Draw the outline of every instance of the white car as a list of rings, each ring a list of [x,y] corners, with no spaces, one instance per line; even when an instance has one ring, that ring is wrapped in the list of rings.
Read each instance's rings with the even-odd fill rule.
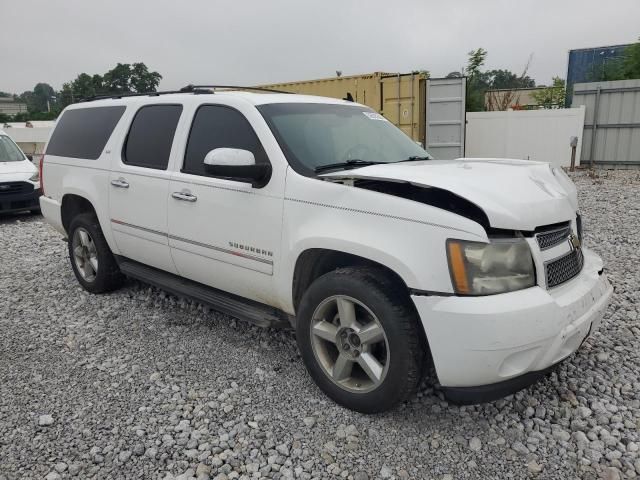
[[[80,284],[91,293],[107,292],[120,286],[125,274],[179,295],[186,295],[259,325],[292,324],[306,368],[322,390],[336,402],[362,412],[383,411],[409,397],[431,364],[448,398],[461,403],[488,401],[525,387],[574,352],[599,325],[612,293],[599,256],[581,246],[581,225],[575,187],[563,171],[546,163],[498,159],[436,160],[377,112],[350,101],[290,94],[234,92],[191,87],[183,92],[107,98],[69,106],[59,119],[47,147],[42,174],[45,190],[40,202],[44,216],[68,241],[71,265]]]
[[[26,157],[21,150],[6,133],[0,130],[0,215],[5,213],[29,210],[36,214],[40,211],[39,200],[41,193],[40,186],[39,171]]]

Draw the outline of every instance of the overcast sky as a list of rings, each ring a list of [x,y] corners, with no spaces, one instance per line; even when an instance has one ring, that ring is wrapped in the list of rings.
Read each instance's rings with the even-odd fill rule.
[[[635,42],[640,34],[640,0],[438,0],[253,0],[218,1],[214,0],[117,0],[99,1],[77,0],[17,0],[0,4],[0,90],[18,93],[32,89],[37,82],[48,82],[56,89],[82,72],[102,74],[117,63],[143,62],[163,75],[161,89],[174,89],[190,83],[213,83],[254,84],[331,77],[340,69],[344,75],[376,71],[397,72],[426,69],[434,76],[442,76],[465,65],[468,50],[482,47],[489,51],[486,68],[506,68],[520,74],[529,56],[534,55],[528,72],[539,84],[548,83],[555,74],[565,77],[568,49]]]

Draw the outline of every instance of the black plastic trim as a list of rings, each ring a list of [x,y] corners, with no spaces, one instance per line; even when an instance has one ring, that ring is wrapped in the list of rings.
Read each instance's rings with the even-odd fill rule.
[[[437,296],[444,297],[459,296],[454,293],[448,292],[442,292],[425,290],[415,289],[410,288],[408,293],[412,296]]]
[[[42,190],[39,188],[27,192],[23,192],[0,195],[0,214],[39,209],[39,198],[42,194]],[[15,207],[15,204],[23,204],[26,206]]]
[[[535,383],[543,378],[555,369],[562,362],[559,362],[549,367],[539,371],[529,372],[514,378],[493,384],[470,387],[441,387],[445,396],[450,402],[460,405],[469,405],[490,402],[515,393]]]
[[[294,325],[294,319],[286,313],[274,307],[257,302],[226,292],[208,286],[143,264],[121,256],[115,256],[116,260],[123,274],[149,284],[178,296],[188,297],[214,308],[218,311],[246,320],[258,326],[280,328]]]

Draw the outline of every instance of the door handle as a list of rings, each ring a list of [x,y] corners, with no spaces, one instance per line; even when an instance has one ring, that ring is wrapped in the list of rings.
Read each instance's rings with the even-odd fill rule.
[[[118,178],[120,179],[112,180],[110,181],[111,185],[112,185],[119,188],[129,188],[129,183],[124,180],[123,178]]]
[[[187,192],[172,192],[172,197],[178,200],[193,202],[197,201],[197,196]]]

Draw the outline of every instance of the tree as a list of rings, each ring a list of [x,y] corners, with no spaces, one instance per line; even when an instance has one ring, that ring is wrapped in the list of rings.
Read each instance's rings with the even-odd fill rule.
[[[37,83],[33,91],[35,103],[33,106],[33,112],[46,112],[50,111],[52,106],[55,101],[56,96],[55,91],[51,85],[44,83]]]
[[[134,63],[131,68],[130,73],[130,86],[133,91],[138,93],[147,92],[155,92],[159,84],[162,77],[158,72],[149,72],[148,67],[143,63]]]
[[[629,79],[640,79],[640,37],[638,42],[630,45],[624,50],[620,56],[614,58],[608,57],[603,59],[602,63],[592,65],[590,71],[587,76],[590,82],[607,81],[611,81]]]
[[[622,63],[622,72],[625,79],[640,79],[640,36],[638,42],[633,44],[625,49],[625,51]]]
[[[484,93],[487,88],[487,83],[480,70],[486,60],[487,51],[481,47],[476,50],[473,50],[468,53],[468,60],[465,72],[467,79],[466,110],[471,112],[484,110]]]
[[[127,93],[155,92],[159,84],[162,77],[158,72],[150,72],[144,63],[124,64],[118,63],[113,69],[104,74],[103,79],[103,88],[105,92],[110,94]]]
[[[489,84],[491,89],[509,89],[528,88],[535,87],[535,81],[526,74],[527,69],[519,76],[508,70],[498,69],[500,70],[491,70],[486,72],[489,77]]]
[[[558,77],[553,77],[553,83],[551,87],[543,88],[545,89],[532,93],[533,97],[539,105],[545,108],[561,108],[564,104],[566,91],[565,80]]]

